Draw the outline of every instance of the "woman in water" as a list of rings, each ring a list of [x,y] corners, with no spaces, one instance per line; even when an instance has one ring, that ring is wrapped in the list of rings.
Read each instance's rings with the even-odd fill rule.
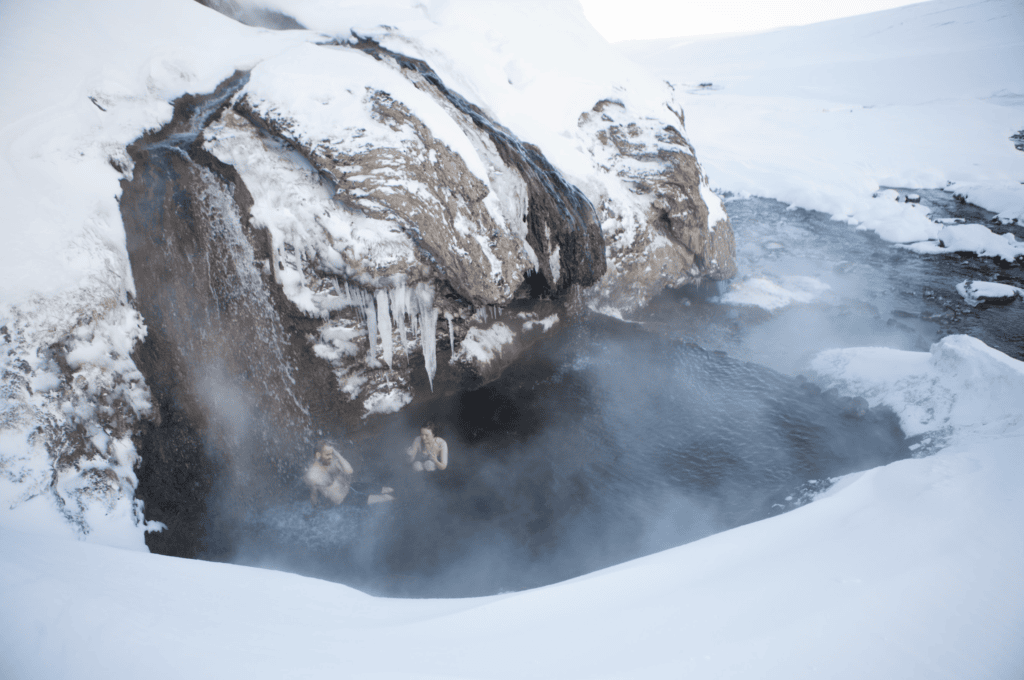
[[[438,427],[432,422],[428,421],[420,429],[420,434],[413,442],[406,452],[415,471],[426,471],[445,470],[448,464],[448,447],[446,441],[437,435]]]

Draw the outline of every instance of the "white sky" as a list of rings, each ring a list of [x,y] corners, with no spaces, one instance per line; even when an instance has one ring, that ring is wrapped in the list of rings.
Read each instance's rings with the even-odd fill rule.
[[[759,31],[784,26],[801,25],[892,8],[915,3],[909,0],[580,0],[592,25],[610,42],[633,39],[650,39],[697,35]]]

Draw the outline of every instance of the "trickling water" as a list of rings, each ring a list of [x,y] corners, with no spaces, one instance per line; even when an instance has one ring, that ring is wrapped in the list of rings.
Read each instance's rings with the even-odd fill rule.
[[[128,148],[136,164],[132,181],[124,181],[121,206],[139,306],[149,332],[137,359],[160,407],[160,417],[154,428],[143,435],[140,449],[144,463],[137,495],[147,503],[147,516],[172,527],[166,534],[150,534],[151,544],[165,552],[194,555],[204,549],[194,538],[217,530],[209,524],[211,494],[236,514],[279,493],[281,481],[297,473],[299,462],[306,459],[337,389],[307,367],[316,360],[281,322],[281,293],[259,262],[268,256],[253,249],[261,234],[251,233],[242,213],[252,201],[231,170],[201,150],[201,129],[246,81],[246,74],[237,74],[210,96],[179,100],[173,122]],[[173,544],[184,536],[189,536],[187,545]]]

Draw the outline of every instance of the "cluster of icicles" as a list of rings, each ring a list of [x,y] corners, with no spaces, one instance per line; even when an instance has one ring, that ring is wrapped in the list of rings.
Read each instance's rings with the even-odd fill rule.
[[[332,297],[319,303],[324,310],[353,306],[359,309],[365,321],[369,340],[368,365],[375,368],[381,365],[377,358],[379,341],[383,361],[389,368],[393,368],[395,349],[393,345],[393,324],[397,326],[400,349],[409,361],[406,327],[413,338],[418,331],[431,389],[437,366],[435,330],[440,310],[434,306],[435,291],[428,283],[418,283],[413,288],[402,283],[388,289],[382,288],[372,292],[350,288],[346,281],[344,290],[335,282],[336,298]],[[445,314],[448,321],[450,341],[454,355],[454,343],[451,314]]]

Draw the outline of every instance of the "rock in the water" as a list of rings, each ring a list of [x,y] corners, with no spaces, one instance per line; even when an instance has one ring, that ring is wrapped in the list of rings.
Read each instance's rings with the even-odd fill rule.
[[[981,304],[1008,304],[1019,298],[1024,296],[1024,289],[1019,288],[1011,285],[992,282],[966,280],[957,285],[957,291],[971,307]]]

